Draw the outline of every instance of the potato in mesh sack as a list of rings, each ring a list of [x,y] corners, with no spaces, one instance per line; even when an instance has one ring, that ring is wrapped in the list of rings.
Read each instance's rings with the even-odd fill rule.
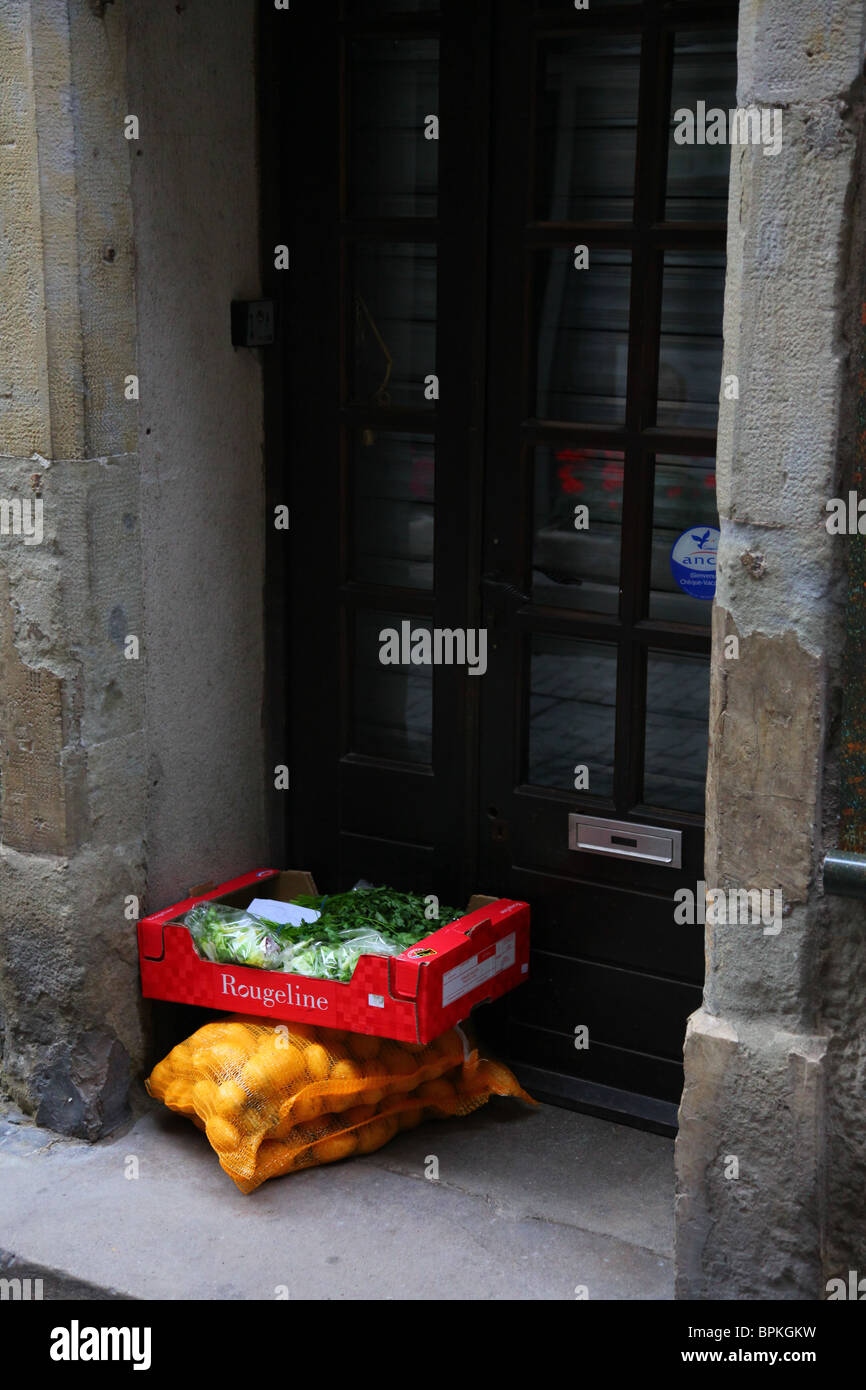
[[[425,1047],[301,1024],[274,1023],[234,1017],[207,1025],[177,1047],[154,1069],[146,1085],[150,1094],[204,1129],[223,1169],[246,1194],[271,1177],[377,1150],[402,1129],[414,1127],[423,1119],[467,1115],[498,1093],[535,1104],[506,1067],[465,1047],[462,1033],[453,1029]]]

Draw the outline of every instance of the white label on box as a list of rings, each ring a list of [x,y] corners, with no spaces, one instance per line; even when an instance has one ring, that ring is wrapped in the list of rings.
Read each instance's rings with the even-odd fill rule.
[[[376,1008],[385,1008],[385,1001],[384,996],[379,996],[372,993],[368,995],[368,1006]]]
[[[442,1002],[443,1008],[469,993],[489,979],[514,965],[516,957],[516,933],[508,936],[444,974]]]

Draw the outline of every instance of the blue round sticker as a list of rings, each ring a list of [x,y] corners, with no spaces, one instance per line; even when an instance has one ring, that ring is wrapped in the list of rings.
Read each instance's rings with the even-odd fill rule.
[[[717,552],[720,535],[719,529],[699,526],[683,533],[676,542],[671,553],[671,571],[677,583],[687,594],[702,600],[711,600],[715,597]]]

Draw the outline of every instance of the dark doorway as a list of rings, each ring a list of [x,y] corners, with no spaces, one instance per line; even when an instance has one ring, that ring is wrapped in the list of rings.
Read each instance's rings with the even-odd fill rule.
[[[701,880],[711,606],[682,592],[671,577],[669,553],[681,532],[716,527],[714,457],[720,375],[728,148],[677,146],[671,132],[676,109],[736,105],[736,4],[593,1],[588,12],[563,4],[296,0],[289,15],[262,5],[263,167],[267,288],[278,301],[282,344],[269,363],[270,499],[291,506],[291,535],[275,539],[269,580],[280,704],[274,711],[276,760],[292,768],[283,853],[331,889],[369,878],[463,902],[474,890],[525,898],[533,904],[533,978],[481,1021],[489,1037],[540,1095],[655,1126],[674,1124],[685,1020],[701,1000],[702,930],[675,925],[673,892]],[[486,668],[382,664],[382,633],[486,633]],[[277,245],[290,248],[290,271],[273,269]]]

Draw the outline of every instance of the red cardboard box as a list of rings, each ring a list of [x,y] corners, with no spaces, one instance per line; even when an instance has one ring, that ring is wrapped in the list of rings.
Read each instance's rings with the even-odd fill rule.
[[[311,875],[300,871],[261,870],[201,893],[140,921],[138,933],[143,995],[223,1011],[307,1023],[425,1044],[466,1018],[475,1005],[499,998],[528,977],[530,908],[526,903],[478,896],[472,897],[465,916],[439,930],[396,957],[361,956],[350,983],[320,980],[248,967],[207,962],[199,957],[182,917],[199,901],[217,900],[234,908],[246,908],[256,896],[287,902],[300,894],[318,893]]]

